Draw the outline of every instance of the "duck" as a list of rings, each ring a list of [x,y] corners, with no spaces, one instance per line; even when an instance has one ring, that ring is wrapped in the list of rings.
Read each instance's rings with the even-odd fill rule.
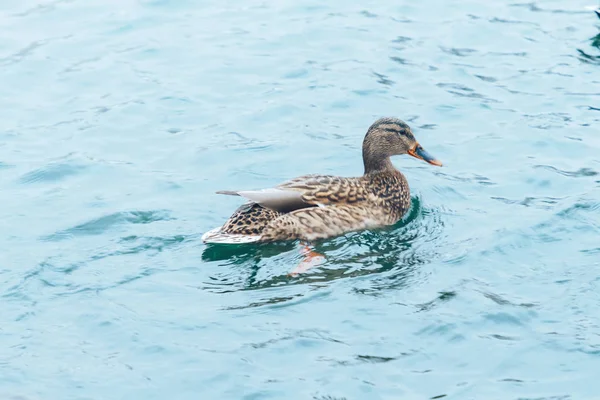
[[[406,176],[392,165],[390,157],[406,154],[440,168],[443,164],[425,150],[416,139],[409,125],[396,117],[384,117],[376,120],[368,129],[362,143],[362,156],[364,171],[363,176],[351,177],[317,174],[299,176],[272,187],[258,190],[220,190],[217,194],[243,197],[247,201],[234,211],[222,226],[206,232],[202,237],[203,243],[220,244],[260,243],[299,240],[305,244],[346,234],[350,232],[374,229],[395,224],[406,214],[411,204],[410,189]]]

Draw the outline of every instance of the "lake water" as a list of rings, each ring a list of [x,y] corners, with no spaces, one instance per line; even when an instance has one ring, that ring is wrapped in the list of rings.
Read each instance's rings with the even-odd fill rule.
[[[598,399],[600,351],[600,21],[588,7],[593,0],[520,2],[444,1],[362,2],[318,1],[7,0],[0,3],[0,101],[0,295],[0,398],[9,400],[170,399],[348,399]],[[355,233],[316,246],[327,258],[322,265],[294,277],[287,274],[303,259],[297,244],[226,248],[203,245],[200,235],[224,222],[241,199],[214,194],[217,189],[260,189],[308,172],[354,176],[362,174],[361,142],[368,126],[380,116],[395,116],[409,122],[421,144],[445,164],[440,169],[406,156],[393,159],[411,184],[413,205],[407,219],[389,230]]]

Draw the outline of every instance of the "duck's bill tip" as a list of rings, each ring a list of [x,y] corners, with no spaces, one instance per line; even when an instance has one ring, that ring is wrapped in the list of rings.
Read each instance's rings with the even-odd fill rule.
[[[423,160],[430,164],[441,167],[442,166],[442,162],[438,160],[430,154],[418,144],[417,144],[414,149],[410,150],[409,151],[408,153],[412,156],[419,159]]]

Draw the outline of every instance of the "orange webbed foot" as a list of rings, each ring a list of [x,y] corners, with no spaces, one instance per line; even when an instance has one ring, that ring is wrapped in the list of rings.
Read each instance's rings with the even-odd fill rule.
[[[321,264],[326,260],[324,255],[314,251],[306,244],[302,244],[301,253],[304,257],[302,261],[288,274],[291,276],[296,276],[301,273],[304,273],[313,268]]]

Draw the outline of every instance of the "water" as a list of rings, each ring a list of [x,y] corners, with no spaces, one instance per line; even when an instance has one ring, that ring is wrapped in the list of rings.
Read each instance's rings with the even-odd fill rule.
[[[596,378],[600,362],[600,130],[600,22],[588,8],[589,0],[518,2],[445,1],[348,3],[343,1],[215,2],[143,0],[8,0],[0,4],[0,77],[2,84],[0,115],[0,294],[0,394],[3,399],[465,399],[595,399],[600,388]],[[295,244],[226,249],[204,246],[199,236],[224,222],[241,200],[213,194],[216,190],[262,188],[305,173],[361,174],[360,143],[369,124],[385,114],[406,119],[425,148],[445,163],[440,169],[404,156],[393,160],[412,185],[413,208],[405,221],[388,230],[352,234],[322,243],[317,249],[328,257],[323,266],[292,278],[288,274],[302,258]]]

